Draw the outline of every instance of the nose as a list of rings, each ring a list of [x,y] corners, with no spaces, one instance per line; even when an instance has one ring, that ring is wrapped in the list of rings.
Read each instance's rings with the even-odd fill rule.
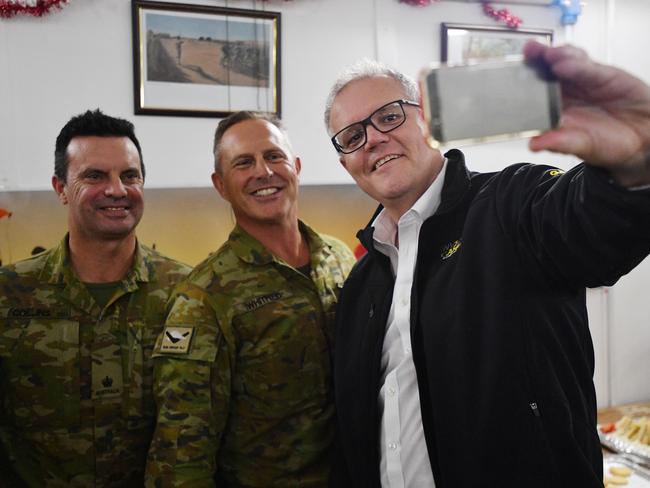
[[[371,123],[366,126],[366,142],[364,146],[367,150],[372,149],[379,144],[387,141],[389,137],[387,133],[383,133],[376,129]]]
[[[256,162],[254,172],[256,178],[267,178],[273,175],[274,173],[267,161],[263,158],[259,158]]]
[[[111,177],[108,181],[105,187],[104,192],[105,195],[114,198],[124,198],[127,194],[126,188],[120,177]]]

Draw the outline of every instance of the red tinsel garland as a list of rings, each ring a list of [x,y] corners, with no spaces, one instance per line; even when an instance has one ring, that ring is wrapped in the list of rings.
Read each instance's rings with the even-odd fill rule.
[[[40,17],[48,13],[55,8],[60,9],[70,1],[68,0],[38,0],[29,4],[24,1],[20,2],[16,0],[0,0],[0,17],[5,18],[9,18],[19,14],[25,14]]]
[[[399,0],[400,3],[404,3],[415,6],[427,6],[440,0]]]
[[[516,29],[523,23],[522,19],[512,14],[506,9],[497,10],[486,0],[481,0],[484,13],[497,21],[505,23],[509,28]],[[409,5],[422,7],[430,5],[440,0],[399,0],[400,3],[405,3]]]
[[[522,19],[516,16],[511,14],[507,9],[503,9],[497,10],[493,7],[487,2],[483,2],[483,10],[485,14],[493,18],[497,21],[503,22],[509,27],[513,29],[517,29],[522,23]]]

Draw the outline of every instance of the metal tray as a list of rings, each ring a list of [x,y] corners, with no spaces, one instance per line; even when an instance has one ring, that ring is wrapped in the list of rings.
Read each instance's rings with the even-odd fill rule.
[[[626,466],[633,472],[627,479],[629,484],[623,485],[619,485],[623,488],[650,488],[650,471],[642,466],[636,463],[624,455],[613,455],[604,457],[604,476],[610,476],[609,471],[609,466]]]
[[[646,468],[650,468],[650,446],[642,445],[636,442],[633,442],[610,433],[603,433],[600,429],[601,425],[597,425],[597,429],[601,444],[607,448],[617,453],[622,454],[629,458],[636,463],[645,466]]]

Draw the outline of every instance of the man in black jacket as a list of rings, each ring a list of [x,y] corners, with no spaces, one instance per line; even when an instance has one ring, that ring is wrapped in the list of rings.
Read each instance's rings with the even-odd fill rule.
[[[370,225],[358,235],[369,252],[349,276],[339,302],[335,365],[335,384],[340,446],[332,487],[387,487],[602,487],[602,457],[596,431],[596,404],[593,380],[594,359],[585,303],[585,287],[612,285],[650,253],[650,86],[620,70],[592,62],[583,51],[569,46],[550,48],[532,42],[525,47],[526,59],[546,63],[562,85],[564,110],[560,127],[530,140],[530,149],[574,154],[586,162],[565,173],[553,167],[519,164],[489,175],[468,172],[461,152],[453,150],[443,155],[426,144],[416,85],[398,72],[373,64],[351,70],[332,88],[325,113],[326,125],[344,166],[361,188],[381,204]]]

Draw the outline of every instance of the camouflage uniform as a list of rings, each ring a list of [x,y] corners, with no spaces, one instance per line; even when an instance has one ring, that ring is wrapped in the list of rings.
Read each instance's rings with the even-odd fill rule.
[[[0,486],[67,487],[142,486],[146,454],[153,430],[155,414],[152,392],[152,366],[151,353],[156,337],[161,332],[171,286],[189,273],[189,267],[164,257],[143,245],[138,245],[134,265],[103,310],[96,304],[86,288],[72,272],[66,238],[54,249],[0,270],[0,473]]]
[[[262,245],[237,226],[223,247],[198,266],[177,289],[165,330],[155,345],[155,396],[160,410],[147,466],[147,483],[151,486],[180,486],[313,487],[326,485],[330,470],[329,454],[334,434],[334,414],[331,361],[335,305],[341,287],[355,260],[347,246],[335,239],[319,235],[300,222],[301,232],[308,238],[311,256],[311,274],[309,278],[269,253]]]

